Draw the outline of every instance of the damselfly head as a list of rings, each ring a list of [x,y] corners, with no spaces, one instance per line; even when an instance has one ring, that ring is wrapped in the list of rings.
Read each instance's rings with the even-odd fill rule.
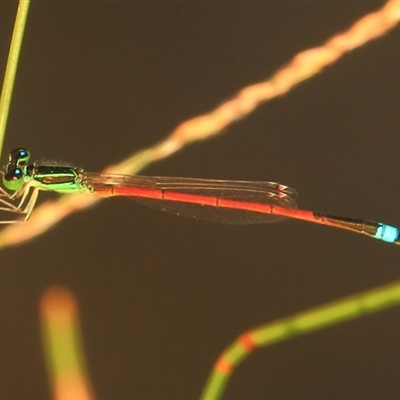
[[[11,165],[7,165],[7,167],[6,171],[3,176],[3,183],[5,187],[9,190],[14,191],[20,189],[24,182],[23,178],[24,174],[23,169],[19,166]]]
[[[23,148],[15,148],[9,155],[9,160],[8,164],[11,165],[23,166],[27,164],[30,158],[30,152]]]

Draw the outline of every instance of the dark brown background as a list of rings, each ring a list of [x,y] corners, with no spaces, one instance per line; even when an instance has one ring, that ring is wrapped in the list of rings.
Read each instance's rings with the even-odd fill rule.
[[[49,393],[41,347],[38,304],[42,292],[52,284],[64,284],[76,294],[82,313],[82,324],[90,374],[99,399],[198,399],[215,358],[243,330],[399,279],[400,271],[400,249],[353,233],[292,221],[274,225],[228,226],[193,221],[147,209],[125,199],[110,199],[83,213],[74,214],[46,234],[0,254],[0,399],[46,399]],[[35,157],[69,161],[93,172],[161,139],[182,121],[212,109],[243,87],[269,77],[298,52],[320,44],[362,16],[379,8],[383,2],[193,2],[41,2],[31,4],[3,155],[16,146],[27,146]],[[400,224],[399,150],[400,146],[400,28],[350,54],[286,96],[272,101],[213,140],[194,144],[182,152],[145,170],[145,174],[229,179],[272,180],[287,184],[300,191],[300,207]],[[396,399],[400,397],[400,309],[394,309],[256,351],[234,374],[224,399]],[[1,1],[0,6],[0,70],[3,74],[17,3]]]

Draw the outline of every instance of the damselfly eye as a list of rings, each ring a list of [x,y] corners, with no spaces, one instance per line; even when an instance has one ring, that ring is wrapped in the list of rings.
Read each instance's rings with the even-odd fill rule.
[[[7,170],[3,177],[3,183],[6,188],[12,191],[15,191],[19,189],[23,184],[24,183],[23,178],[23,170],[19,167],[15,167]]]
[[[12,151],[9,156],[9,164],[12,164],[22,166],[26,165],[29,160],[30,156],[30,154],[26,149],[22,148],[17,148]]]

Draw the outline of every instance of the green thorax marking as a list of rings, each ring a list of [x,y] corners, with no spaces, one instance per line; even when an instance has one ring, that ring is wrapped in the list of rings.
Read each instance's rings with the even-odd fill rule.
[[[79,193],[92,192],[91,188],[88,184],[85,172],[82,168],[64,165],[48,165],[32,164],[26,166],[25,174],[25,182],[30,181],[31,185],[47,191],[54,191],[60,193]]]

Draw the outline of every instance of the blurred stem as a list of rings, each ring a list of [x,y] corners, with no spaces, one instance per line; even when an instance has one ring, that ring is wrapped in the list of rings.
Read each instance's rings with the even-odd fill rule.
[[[366,314],[374,313],[393,306],[400,304],[400,280],[395,283],[353,296],[283,319],[261,326],[244,333],[231,344],[220,356],[214,366],[200,400],[219,400],[224,392],[225,387],[235,368],[247,358],[255,348],[268,346],[296,336],[325,328],[343,322],[358,318]]]
[[[16,74],[23,37],[26,21],[30,3],[30,0],[20,0],[18,7],[11,43],[7,62],[3,85],[0,100],[0,154],[1,156],[7,122],[12,95]]]
[[[85,360],[79,320],[79,308],[76,299],[71,291],[61,286],[52,286],[43,293],[40,305],[40,312],[45,359],[47,366],[49,379],[53,394],[53,400],[69,400],[73,399],[86,400],[95,400],[95,395],[88,374]]]

